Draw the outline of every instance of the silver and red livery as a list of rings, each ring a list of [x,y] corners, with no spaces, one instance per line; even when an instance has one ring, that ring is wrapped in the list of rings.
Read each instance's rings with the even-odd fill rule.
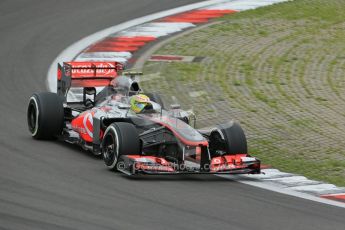
[[[260,160],[247,154],[247,144],[244,132],[238,123],[231,121],[224,124],[219,124],[206,130],[195,129],[196,116],[192,113],[181,109],[176,104],[169,109],[166,108],[159,94],[155,93],[145,93],[150,97],[151,101],[139,115],[131,110],[129,100],[131,96],[143,92],[135,78],[136,73],[123,73],[123,64],[116,62],[67,62],[58,65],[57,84],[57,93],[35,93],[30,99],[28,109],[28,126],[33,137],[37,139],[44,139],[56,137],[66,142],[79,145],[96,155],[101,155],[107,167],[130,175],[141,174],[210,174],[260,173]],[[72,95],[74,100],[70,101]]]

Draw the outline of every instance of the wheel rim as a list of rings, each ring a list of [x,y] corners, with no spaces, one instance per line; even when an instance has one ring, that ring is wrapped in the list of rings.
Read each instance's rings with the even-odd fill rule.
[[[30,131],[32,135],[36,135],[38,127],[38,114],[37,105],[35,101],[31,100],[29,105],[28,110],[27,118],[29,131]]]
[[[111,166],[115,164],[116,164],[118,157],[115,139],[112,133],[110,133],[105,137],[103,147],[103,158],[107,166]]]
[[[227,151],[226,148],[226,144],[224,140],[222,138],[220,134],[221,133],[215,132],[211,134],[210,140],[210,144],[209,148],[211,153],[214,155],[221,155]]]

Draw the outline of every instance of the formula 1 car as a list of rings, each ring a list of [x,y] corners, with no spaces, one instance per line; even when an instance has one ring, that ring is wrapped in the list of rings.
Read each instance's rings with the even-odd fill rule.
[[[102,155],[106,166],[113,170],[122,172],[128,175],[141,174],[191,174],[195,173],[214,174],[231,174],[246,173],[255,174],[260,173],[260,160],[247,154],[246,136],[238,123],[231,121],[206,130],[197,130],[191,126],[197,120],[193,113],[182,110],[176,104],[167,110],[159,94],[155,93],[146,93],[150,98],[149,106],[140,113],[132,112],[129,100],[132,96],[138,94],[142,91],[136,78],[137,73],[130,72],[126,74],[121,63],[113,62],[64,62],[62,65],[58,64],[57,85],[57,93],[47,92],[33,94],[30,99],[27,111],[28,128],[33,138],[38,139],[50,139],[57,138],[66,142],[78,145],[96,155]],[[80,101],[74,94],[74,101],[69,100],[72,89],[80,89]]]

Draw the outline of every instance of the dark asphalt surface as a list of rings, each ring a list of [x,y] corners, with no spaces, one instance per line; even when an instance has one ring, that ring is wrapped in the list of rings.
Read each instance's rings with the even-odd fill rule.
[[[137,179],[131,179],[107,170],[102,161],[75,147],[63,143],[33,140],[27,130],[25,113],[29,96],[36,91],[44,91],[46,74],[50,64],[58,54],[66,47],[85,36],[102,29],[131,19],[161,10],[196,1],[190,0],[76,0],[72,1],[62,0],[20,0],[0,0],[0,106],[0,229],[164,229],[323,229],[345,229],[345,209],[338,208],[271,192],[213,176],[154,177]]]

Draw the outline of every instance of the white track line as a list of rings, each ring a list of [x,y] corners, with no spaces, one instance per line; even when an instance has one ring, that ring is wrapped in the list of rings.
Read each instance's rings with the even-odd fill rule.
[[[205,7],[205,9],[210,9],[215,10],[219,9],[222,10],[226,9],[242,11],[245,10],[254,9],[263,6],[265,6],[281,2],[286,2],[286,0],[259,0],[261,1],[253,0],[237,0],[235,1],[229,2],[221,4],[214,6],[209,7]]]
[[[77,58],[73,60],[77,61],[81,61],[84,62],[85,60],[85,62],[89,61],[98,62],[104,62],[102,61],[106,62],[108,61],[111,62],[115,62],[126,63],[128,59],[126,58],[120,57],[104,58],[105,57],[99,58],[93,57],[89,58],[81,57],[77,57]]]
[[[132,56],[133,55],[129,52],[90,52],[86,53],[82,53],[79,55],[77,56],[80,58],[116,58],[121,57],[126,59],[130,59]]]
[[[314,201],[321,203],[335,206],[343,208],[345,208],[345,203],[338,202],[336,201],[330,200],[305,193],[304,193],[287,188],[283,188],[273,185],[266,183],[261,182],[263,181],[258,180],[258,181],[252,180],[248,180],[245,176],[229,175],[219,175],[222,177],[237,181],[238,182],[268,190],[287,195],[289,195],[309,200]]]

